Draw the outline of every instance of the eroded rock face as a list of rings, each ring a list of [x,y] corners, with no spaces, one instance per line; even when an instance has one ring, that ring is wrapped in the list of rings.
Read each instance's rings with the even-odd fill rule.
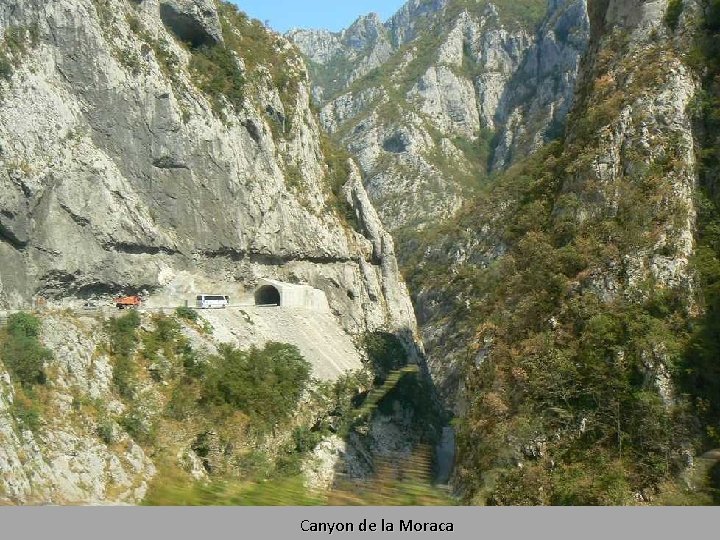
[[[164,24],[181,40],[196,46],[217,44],[223,42],[222,30],[216,7],[213,0],[160,0],[160,16]]]
[[[221,110],[198,90],[187,66],[191,58],[159,15],[158,3],[116,0],[97,5],[91,1],[17,2],[0,13],[2,28],[37,28],[38,40],[17,63],[12,78],[1,83],[0,134],[3,167],[0,173],[0,306],[26,307],[36,294],[52,300],[145,289],[162,295],[193,294],[193,284],[206,278],[225,283],[243,283],[250,288],[262,277],[308,283],[326,292],[333,310],[353,333],[384,325],[396,308],[385,302],[382,291],[402,282],[398,274],[386,285],[382,266],[372,261],[371,241],[342,223],[329,202],[324,159],[319,144],[319,129],[310,110],[305,68],[300,58],[290,55],[283,69],[298,81],[296,93],[281,95],[262,65],[244,87],[245,99]],[[178,10],[199,10],[217,21],[212,3],[172,2]],[[269,38],[280,55],[291,46],[278,36]],[[401,327],[413,328],[412,313]]]
[[[355,167],[342,193],[332,195],[317,120],[310,107],[305,63],[279,35],[265,35],[274,65],[254,65],[251,73],[243,56],[257,51],[235,51],[231,57],[242,76],[242,96],[232,101],[200,90],[202,78],[188,66],[199,48],[188,48],[179,41],[210,48],[221,41],[220,23],[232,15],[208,1],[52,0],[14,0],[0,4],[0,32],[15,31],[25,38],[23,49],[14,52],[12,72],[0,85],[0,308],[27,309],[38,296],[47,300],[47,307],[76,307],[91,295],[107,302],[115,293],[146,290],[155,305],[178,305],[207,286],[249,292],[262,277],[307,284],[325,291],[337,332],[392,331],[403,337],[418,358],[414,313],[395,259],[393,242],[374,211]],[[113,430],[124,450],[120,452],[98,438],[98,423],[78,417],[76,423],[64,422],[63,415],[71,411],[74,394],[102,399],[119,415],[123,406],[107,394],[113,370],[92,336],[99,328],[82,329],[70,319],[54,316],[44,322],[43,342],[55,353],[53,383],[55,416],[35,434],[16,426],[11,408],[14,390],[3,370],[0,391],[0,463],[6,502],[136,502],[143,497],[154,466],[136,443],[115,426]],[[281,66],[292,86],[276,86],[272,69]],[[194,336],[191,340],[212,352],[216,345]],[[355,212],[353,228],[342,215]],[[150,388],[148,400],[158,395]]]
[[[490,170],[504,168],[563,133],[566,117],[572,103],[580,60],[590,38],[586,0],[549,1],[547,15],[537,22],[512,20],[503,9],[489,2],[470,6],[451,1],[409,1],[383,26],[385,33],[376,29],[358,49],[350,46],[345,33],[298,31],[288,35],[312,61],[313,94],[322,107],[323,126],[356,156],[364,174],[365,185],[386,226],[400,238],[406,236],[400,233],[453,217],[474,186],[480,184]],[[399,252],[409,256],[411,249],[402,244]],[[364,67],[379,67],[372,73]]]
[[[18,396],[5,369],[0,369],[0,501],[6,504],[132,504],[141,501],[156,470],[155,465],[138,444],[115,423],[107,424],[106,442],[99,437],[99,427],[109,413],[121,413],[126,407],[111,392],[112,367],[107,355],[96,355],[100,342],[96,327],[61,315],[44,319],[43,340],[54,353],[54,358],[45,369],[54,373],[46,392],[50,398],[45,404],[41,431],[30,431],[14,416],[13,405]],[[101,403],[104,411],[86,410]]]
[[[507,95],[501,102],[503,106],[497,112],[497,123],[500,127],[497,145],[494,150],[491,168],[498,170],[506,167],[518,158],[533,152],[549,140],[557,138],[563,133],[567,115],[572,105],[582,57],[587,50],[590,34],[587,0],[576,0],[568,2],[556,1],[550,8],[550,14],[539,29],[534,43],[508,87]]]

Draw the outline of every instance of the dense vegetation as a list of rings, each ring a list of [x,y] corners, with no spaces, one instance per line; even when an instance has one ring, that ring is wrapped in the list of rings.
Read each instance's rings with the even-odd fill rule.
[[[0,333],[0,359],[9,373],[14,384],[15,394],[12,406],[13,414],[25,428],[35,430],[39,427],[43,409],[43,399],[46,376],[45,366],[53,357],[52,352],[43,346],[39,341],[40,321],[33,315],[21,312],[10,315],[5,328]]]
[[[290,413],[294,411],[302,394],[310,381],[310,365],[300,354],[296,347],[278,343],[270,343],[261,350],[253,348],[249,351],[242,351],[225,346],[221,348],[221,355],[213,362],[204,377],[202,396],[202,403],[218,406],[229,406],[237,409],[248,415],[254,421],[270,426],[287,419]]]
[[[658,361],[657,354],[672,365],[683,342],[668,336],[683,336],[683,307],[674,291],[658,291],[648,282],[638,300],[618,295],[611,301],[602,298],[590,279],[594,268],[604,268],[629,247],[623,245],[642,224],[618,223],[622,216],[590,220],[568,233],[577,224],[557,215],[559,181],[567,164],[558,144],[536,161],[514,170],[501,182],[517,182],[519,204],[506,222],[503,235],[510,252],[483,271],[458,277],[479,293],[471,306],[482,344],[492,343],[490,355],[479,363],[474,359],[466,366],[466,386],[470,401],[468,411],[460,426],[461,476],[467,490],[495,504],[627,504],[633,500],[633,489],[643,489],[678,473],[683,462],[678,450],[687,436],[680,418],[684,411],[665,406],[647,374],[648,365]],[[607,234],[617,229],[616,237]]]
[[[630,52],[627,37],[620,32],[606,37],[586,86],[580,88],[577,111],[570,119],[569,136],[498,177],[454,221],[425,232],[418,253],[439,252],[439,257],[405,261],[415,290],[443,289],[454,302],[443,315],[451,328],[473,345],[468,348],[463,373],[468,410],[458,425],[459,454],[458,479],[470,502],[496,504],[631,504],[637,502],[708,503],[713,491],[686,493],[679,480],[688,462],[684,452],[692,448],[700,452],[717,445],[718,358],[717,287],[720,266],[718,262],[717,151],[718,146],[717,1],[706,4],[705,33],[697,53],[706,81],[699,114],[706,138],[702,155],[706,192],[700,205],[700,246],[694,265],[702,277],[700,303],[708,310],[701,321],[694,317],[695,298],[688,283],[661,285],[636,264],[646,256],[677,257],[678,244],[672,235],[686,223],[688,212],[673,194],[673,179],[684,175],[680,141],[669,135],[661,153],[650,156],[630,140],[622,148],[626,157],[641,165],[620,172],[617,179],[599,181],[590,165],[602,149],[604,130],[620,116],[620,111],[641,96],[658,92],[665,75],[657,68],[670,53],[659,44]],[[439,259],[460,245],[468,230],[475,230],[473,254],[467,263],[454,265],[450,274]],[[669,26],[675,25],[680,14],[669,13]],[[492,255],[494,246],[503,246],[499,255]]]
[[[46,380],[44,364],[52,358],[52,353],[39,342],[40,321],[32,315],[25,313],[17,313],[9,316],[6,327],[3,332],[1,343],[2,359],[12,378],[23,386],[30,387],[39,384],[44,384]]]
[[[694,396],[693,406],[695,414],[700,418],[705,429],[705,446],[720,446],[720,340],[720,0],[708,0],[702,3],[703,17],[690,60],[702,78],[703,86],[694,105],[696,121],[695,129],[701,146],[699,158],[700,168],[700,188],[698,196],[698,221],[697,244],[694,266],[699,279],[701,298],[704,314],[694,325],[690,342],[684,362],[683,384],[684,390]],[[716,466],[711,472],[716,491],[715,502],[720,502],[720,467]]]
[[[107,320],[106,327],[109,339],[108,350],[113,360],[113,383],[120,396],[135,406],[147,378],[159,382],[173,383],[167,407],[168,416],[177,420],[183,420],[202,410],[213,416],[229,416],[238,410],[252,421],[256,430],[261,431],[285,420],[295,408],[310,379],[310,366],[293,346],[272,343],[261,349],[242,351],[229,346],[222,346],[218,355],[203,358],[194,350],[181,330],[181,324],[177,318],[164,315],[153,316],[153,330],[140,330],[141,318],[137,311],[131,311],[125,315]],[[139,434],[132,411],[121,422],[133,436]],[[190,320],[188,324],[197,325],[196,312],[182,310],[179,314]]]

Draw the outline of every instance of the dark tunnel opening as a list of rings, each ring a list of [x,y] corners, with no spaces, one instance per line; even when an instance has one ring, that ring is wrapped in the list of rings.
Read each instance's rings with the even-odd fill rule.
[[[258,289],[255,293],[255,305],[280,305],[280,294],[277,288],[273,286],[269,285],[264,285]]]

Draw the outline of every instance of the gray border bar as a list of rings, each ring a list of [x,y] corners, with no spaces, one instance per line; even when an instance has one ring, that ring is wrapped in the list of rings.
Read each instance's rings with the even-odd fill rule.
[[[654,540],[715,537],[720,526],[720,507],[690,508],[519,508],[439,507],[184,507],[166,508],[134,507],[0,507],[0,539],[87,540],[129,540],[152,539],[193,540],[282,538],[289,539],[342,538],[412,538],[560,540],[611,540],[629,538],[650,538]],[[400,521],[453,523],[453,532],[404,532],[399,529]],[[309,522],[353,523],[353,532],[302,532],[302,520]],[[360,522],[376,523],[376,532],[360,531]],[[393,532],[379,532],[383,520],[393,524]]]

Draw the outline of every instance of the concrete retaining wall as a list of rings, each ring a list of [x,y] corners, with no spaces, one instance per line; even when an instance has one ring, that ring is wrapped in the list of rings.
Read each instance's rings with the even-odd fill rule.
[[[258,284],[257,290],[263,287],[270,286],[275,288],[278,292],[280,296],[280,307],[299,307],[309,309],[317,312],[326,313],[330,312],[329,305],[325,293],[308,285],[298,285],[267,279],[262,279]]]

